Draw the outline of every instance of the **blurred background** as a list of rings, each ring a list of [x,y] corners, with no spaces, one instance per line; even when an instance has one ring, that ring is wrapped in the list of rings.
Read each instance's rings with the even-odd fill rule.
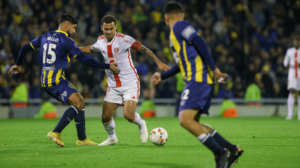
[[[288,95],[287,84],[287,69],[283,67],[283,60],[287,49],[293,46],[294,34],[300,30],[300,18],[295,17],[300,14],[300,0],[189,0],[176,0],[183,5],[186,20],[191,23],[208,45],[216,65],[230,76],[225,84],[215,86],[213,103],[220,106],[224,99],[249,106],[256,106],[273,104],[275,115],[279,104],[286,104],[286,99]],[[28,53],[23,63],[22,73],[18,75],[7,75],[8,71],[15,63],[20,47],[42,34],[58,29],[58,20],[63,13],[71,13],[78,21],[78,28],[74,40],[81,46],[93,44],[102,33],[100,26],[100,19],[107,14],[117,17],[118,32],[131,36],[153,51],[161,61],[171,66],[175,64],[169,48],[169,31],[164,22],[163,7],[169,0],[1,0],[0,5],[0,100],[1,106],[11,106],[11,101],[31,102],[31,106],[39,106],[43,100],[48,100],[49,96],[42,89],[40,84],[39,49]],[[176,105],[184,86],[180,73],[156,86],[152,85],[151,76],[155,71],[160,71],[151,59],[139,52],[132,51],[132,57],[136,69],[141,80],[141,103],[150,100],[154,104],[160,103],[172,106],[174,112],[176,115]],[[73,59],[65,72],[66,77],[86,99],[87,105],[100,103],[104,97],[107,85],[106,77],[103,70],[87,67]],[[90,55],[97,60],[104,61],[101,53]],[[58,101],[52,100],[53,104]]]

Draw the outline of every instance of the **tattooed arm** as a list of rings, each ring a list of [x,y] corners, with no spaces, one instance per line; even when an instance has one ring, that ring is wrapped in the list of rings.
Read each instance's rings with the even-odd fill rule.
[[[143,45],[142,45],[138,48],[138,52],[139,51],[148,56],[157,64],[159,68],[166,71],[172,68],[170,68],[170,67],[160,61],[152,51]]]

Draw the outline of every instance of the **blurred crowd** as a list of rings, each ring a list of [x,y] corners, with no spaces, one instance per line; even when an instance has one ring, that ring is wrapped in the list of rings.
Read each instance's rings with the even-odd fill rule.
[[[226,84],[215,85],[215,98],[244,98],[250,86],[255,86],[264,98],[270,98],[287,97],[287,70],[282,65],[286,49],[293,46],[293,37],[300,28],[298,24],[300,19],[296,17],[300,12],[300,0],[187,0],[176,0],[182,4],[185,12],[185,19],[193,25],[201,37],[206,40],[216,65],[224,72],[230,74]],[[63,13],[71,13],[78,21],[78,28],[74,40],[81,46],[93,44],[102,33],[100,26],[100,19],[107,14],[117,17],[118,32],[131,36],[153,51],[161,61],[171,66],[175,64],[169,48],[169,30],[165,24],[163,14],[163,7],[169,0],[29,0],[1,0],[0,5],[0,98],[10,98],[19,84],[25,84],[29,98],[43,98],[47,95],[41,88],[40,81],[39,50],[30,51],[23,62],[23,68],[21,74],[15,75],[7,75],[8,71],[15,63],[20,47],[42,34],[58,29],[58,20]],[[178,87],[177,83],[181,83],[179,78],[171,78],[154,87],[150,75],[159,70],[156,65],[151,59],[139,52],[132,51],[132,57],[141,80],[141,98],[178,98],[183,87]],[[66,77],[85,98],[104,98],[107,84],[104,70],[86,67],[72,59],[65,72]],[[96,60],[104,61],[101,53],[92,55]]]

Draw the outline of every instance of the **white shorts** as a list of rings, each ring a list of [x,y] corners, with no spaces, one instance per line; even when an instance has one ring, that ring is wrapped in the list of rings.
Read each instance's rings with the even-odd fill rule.
[[[108,87],[107,90],[106,95],[104,99],[104,101],[105,101],[118,104],[123,105],[124,101],[128,100],[132,100],[136,102],[138,102],[138,101],[140,94],[140,83],[138,80],[137,82],[129,85],[118,87]]]
[[[290,90],[291,89],[295,89],[296,91],[300,91],[300,78],[290,77],[288,80],[288,85],[287,89]]]

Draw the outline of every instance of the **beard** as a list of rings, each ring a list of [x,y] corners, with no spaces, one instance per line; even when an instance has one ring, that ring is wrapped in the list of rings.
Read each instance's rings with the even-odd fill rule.
[[[74,37],[74,33],[69,33],[71,32],[67,31],[69,37],[72,38]]]

